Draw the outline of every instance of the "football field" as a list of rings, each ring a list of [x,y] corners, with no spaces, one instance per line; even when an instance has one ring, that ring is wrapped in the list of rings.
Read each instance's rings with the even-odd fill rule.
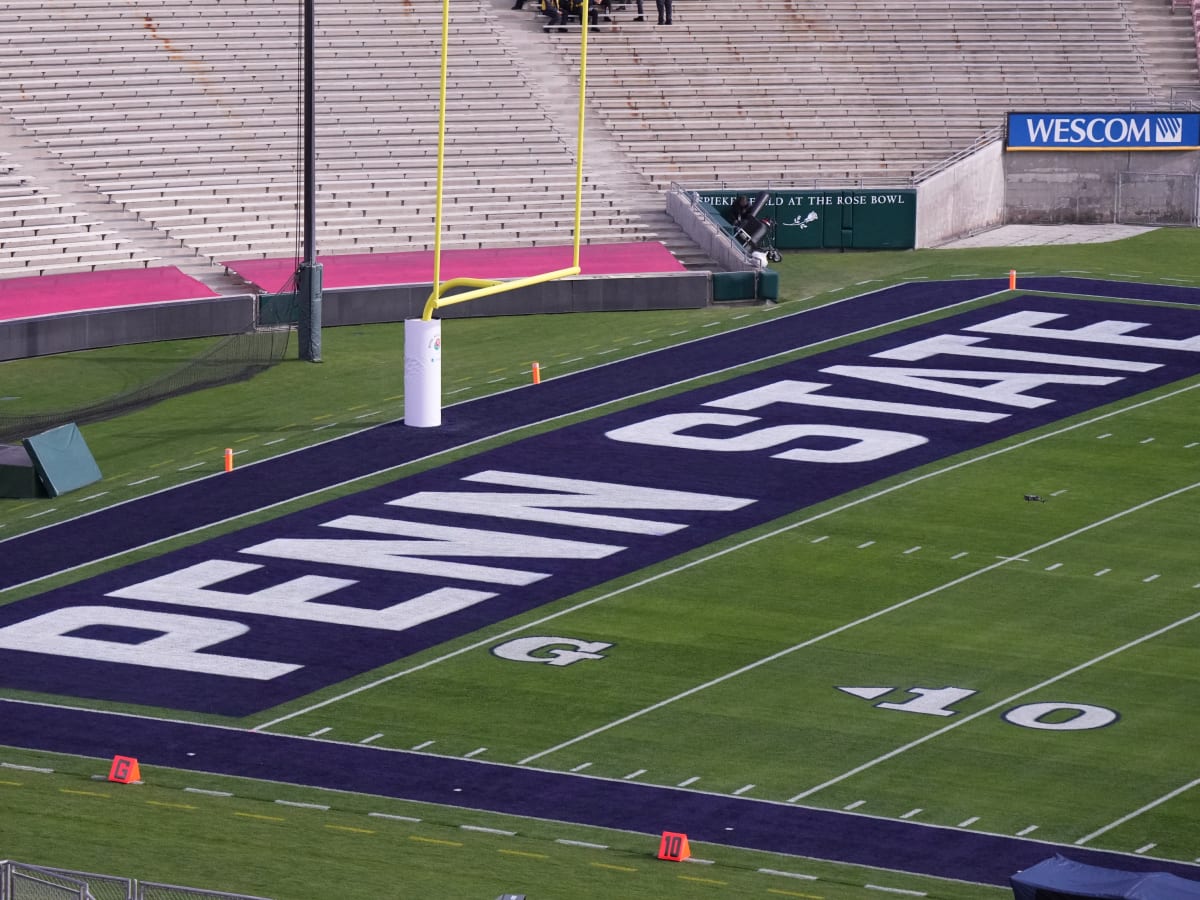
[[[1200,508],[1200,291],[1066,279],[1032,279],[1015,293],[994,281],[904,285],[447,410],[448,429],[399,448],[397,424],[299,452],[284,477],[240,469],[236,492],[211,479],[8,540],[0,634],[8,771],[57,778],[89,771],[79,759],[137,755],[156,804],[204,805],[257,797],[244,818],[330,815],[322,824],[371,841],[385,825],[450,869],[470,839],[519,877],[562,884],[553,897],[589,897],[584,876],[625,879],[612,896],[855,896],[868,885],[850,865],[886,870],[895,891],[991,898],[1015,868],[1060,852],[1107,864],[1200,876],[1194,698],[1200,673],[1200,567],[1195,550]],[[653,861],[660,831],[688,833],[701,866]],[[143,801],[121,786],[88,787],[123,807]],[[132,552],[139,559],[120,568],[84,569],[90,560]],[[418,833],[431,820],[457,821],[455,838]]]

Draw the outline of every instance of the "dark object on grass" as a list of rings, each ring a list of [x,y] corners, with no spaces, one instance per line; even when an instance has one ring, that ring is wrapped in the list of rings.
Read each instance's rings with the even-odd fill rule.
[[[1024,497],[1025,501],[1030,502],[1046,502],[1045,499],[1038,495],[1032,494],[1025,494]]]

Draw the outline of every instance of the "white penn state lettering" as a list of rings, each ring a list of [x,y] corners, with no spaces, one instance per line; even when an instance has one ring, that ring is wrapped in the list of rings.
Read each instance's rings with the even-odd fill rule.
[[[1000,413],[855,398],[813,393],[832,386],[830,384],[784,380],[703,404],[709,406],[747,411],[757,409],[772,403],[787,403],[819,407],[959,421],[989,423],[1008,417],[1009,413]]]
[[[421,492],[389,502],[393,506],[541,522],[564,526],[597,529],[647,535],[666,535],[685,528],[683,524],[620,516],[615,516],[567,510],[596,509],[693,511],[729,511],[739,509],[753,502],[749,499],[592,481],[489,470],[465,477],[464,481],[535,489],[554,493],[478,492]]]
[[[873,358],[914,362],[940,355],[946,355],[1008,360],[1044,364],[1134,372],[1148,372],[1161,367],[1161,364],[1135,362],[1131,361],[1008,349],[988,346],[978,346],[990,339],[959,335],[943,334],[892,349],[872,354]]]
[[[1033,396],[1023,392],[1045,384],[1065,384],[1101,386],[1120,381],[1121,377],[1058,375],[1051,373],[1025,373],[960,370],[837,365],[820,370],[824,373],[867,380],[1028,409],[1036,408],[1054,402],[1052,399]],[[978,387],[960,384],[955,380],[991,382],[988,386]]]
[[[281,538],[243,549],[242,553],[386,571],[523,586],[548,577],[547,573],[418,558],[450,556],[457,557],[540,558],[553,559],[601,559],[620,551],[625,547],[491,531],[443,526],[364,516],[344,516],[322,526],[420,538],[425,540],[393,541]]]
[[[848,446],[830,449],[798,448],[771,456],[777,458],[797,461],[831,463],[855,463],[875,460],[928,442],[923,436],[899,432],[821,424],[802,424],[773,426],[730,437],[710,437],[682,434],[686,430],[701,426],[735,427],[761,421],[756,417],[717,413],[682,413],[662,416],[607,432],[605,436],[618,441],[656,446],[724,452],[744,452],[768,449],[793,440],[808,437],[828,437],[850,441]]]
[[[251,613],[277,617],[399,632],[469,607],[497,595],[491,593],[451,588],[439,589],[379,610],[311,602],[357,582],[318,576],[304,576],[247,594],[213,590],[210,586],[264,567],[258,564],[211,560],[109,593],[109,597]]]
[[[242,623],[202,617],[101,606],[79,606],[60,609],[0,628],[0,649],[12,650],[188,672],[266,681],[283,676],[303,666],[198,652],[242,635],[250,630]],[[112,626],[156,633],[156,637],[133,643],[72,636],[72,632],[95,626]]]
[[[1066,314],[1025,311],[1008,315],[964,329],[970,331],[1026,337],[1120,345],[1126,346],[1196,352],[1200,351],[1200,335],[1182,339],[1153,338],[1130,335],[1129,332],[1148,327],[1149,323],[1108,320],[1075,329],[1060,329],[1039,327],[1044,323],[1065,318]]]
[[[603,659],[604,655],[600,652],[613,646],[607,642],[586,642],[574,638],[552,637],[525,637],[506,642],[493,648],[492,653],[498,657],[513,661],[545,664],[557,667],[566,666],[584,660],[594,660]],[[545,655],[535,655],[535,651],[546,650]],[[563,645],[575,648],[571,650],[563,649]]]

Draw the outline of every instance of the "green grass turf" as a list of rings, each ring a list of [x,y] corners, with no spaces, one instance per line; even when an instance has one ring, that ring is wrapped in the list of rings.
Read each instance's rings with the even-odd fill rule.
[[[858,492],[362,677],[400,676],[356,696],[304,713],[307,704],[335,696],[346,684],[260,718],[290,715],[273,729],[353,742],[383,731],[378,744],[459,755],[487,746],[483,758],[566,771],[587,762],[589,774],[671,785],[693,778],[692,789],[781,801],[805,793],[803,803],[895,818],[920,808],[915,820],[1009,834],[1037,825],[1031,836],[1132,852],[1153,843],[1149,856],[1197,858],[1197,791],[1182,791],[1121,825],[1114,822],[1197,779],[1188,736],[1198,732],[1193,699],[1200,673],[1194,613],[1200,594],[1193,542],[1200,504],[1194,491],[1144,505],[1195,481],[1194,390],[1151,403],[1126,403],[1005,442],[1012,449],[954,469],[942,464]],[[712,865],[659,863],[654,838],[264,783],[150,769],[136,788],[93,781],[107,763],[0,749],[0,762],[54,767],[54,775],[0,767],[0,857],[285,898],[492,897],[509,890],[536,897],[879,897],[867,884],[922,891],[936,897],[999,898],[998,889],[713,847],[692,848]],[[1200,284],[1198,232],[1174,229],[1107,245],[909,253],[789,255],[781,265],[786,303],[771,307],[446,322],[445,384],[451,400],[524,384],[535,358],[547,377],[911,278],[1068,272]],[[180,398],[84,431],[103,471],[107,503],[215,471],[226,445],[246,461],[402,415],[400,325],[325,330],[325,364],[285,363],[251,381]],[[187,347],[159,345],[0,364],[5,396],[24,377],[49,404],[70,398],[77,380],[123,386]],[[489,653],[501,634],[549,613],[562,615],[532,633],[563,633],[615,644],[607,660],[560,669],[512,664]],[[1033,701],[1071,701],[1114,708],[1122,717],[1108,728],[1074,733],[1020,728],[1001,714]],[[915,698],[907,688],[956,686],[978,692],[954,704],[955,717],[907,714],[837,691],[837,686],[892,686],[894,704]],[[0,537],[92,507],[68,499],[0,502]],[[760,873],[765,868],[820,876],[815,882]],[[221,798],[182,791],[187,785],[233,793]],[[327,805],[328,811],[278,805],[278,799]],[[604,851],[557,843],[562,839],[607,845]],[[418,818],[420,823],[369,816],[371,811]],[[1025,492],[1049,496],[1046,504],[1025,503]],[[515,834],[463,830],[464,823]],[[8,603],[32,588],[0,595]]]

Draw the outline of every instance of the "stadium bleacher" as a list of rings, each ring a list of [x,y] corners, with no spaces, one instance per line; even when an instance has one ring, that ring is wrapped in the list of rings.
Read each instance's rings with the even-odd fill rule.
[[[800,7],[757,0],[720,4],[682,3],[671,29],[632,21],[631,5],[591,37],[582,232],[588,242],[668,238],[688,249],[662,210],[661,192],[671,183],[815,182],[824,179],[903,180],[967,146],[1011,109],[1119,109],[1151,103],[1162,87],[1148,61],[1133,0],[1094,0],[1084,9],[1047,0],[900,2],[837,0]],[[103,0],[74,0],[50,10],[39,0],[11,0],[0,13],[0,106],[12,119],[0,125],[37,165],[0,193],[6,217],[0,275],[155,262],[183,253],[197,266],[213,266],[223,258],[286,254],[297,243],[299,16],[282,15],[272,0],[156,0],[133,8]],[[320,250],[329,254],[431,246],[442,4],[437,0],[347,1],[323,9],[317,24]],[[573,222],[575,111],[579,32],[543,35],[538,17],[493,0],[471,15],[453,17],[449,72],[444,247],[522,246],[568,240]],[[1170,18],[1172,6],[1156,3],[1156,15]]]

